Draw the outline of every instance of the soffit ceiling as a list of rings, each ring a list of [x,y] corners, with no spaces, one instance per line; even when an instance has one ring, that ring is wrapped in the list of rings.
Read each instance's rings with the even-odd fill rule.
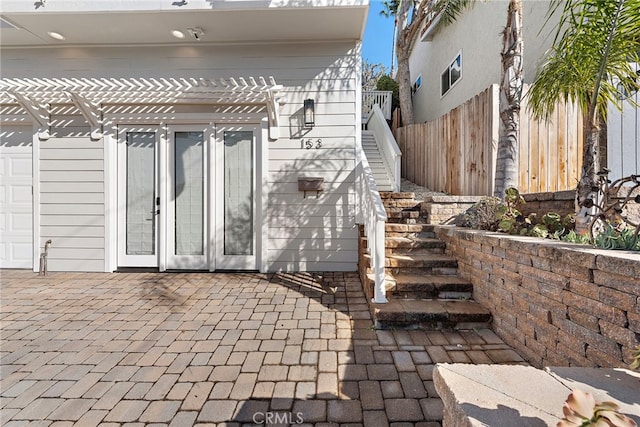
[[[122,45],[126,44],[155,45],[177,45],[197,42],[188,32],[187,28],[201,28],[204,33],[198,43],[260,43],[344,40],[361,40],[367,13],[367,5],[351,7],[259,8],[236,10],[176,10],[93,12],[4,12],[0,14],[0,45],[4,47],[87,45]],[[53,31],[66,36],[64,41],[55,40],[47,34]],[[185,35],[185,39],[178,39],[171,34],[171,30],[181,30]]]

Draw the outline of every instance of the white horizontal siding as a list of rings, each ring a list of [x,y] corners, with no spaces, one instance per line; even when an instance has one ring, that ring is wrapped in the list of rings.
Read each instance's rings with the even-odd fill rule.
[[[52,203],[79,204],[100,204],[104,203],[104,195],[101,193],[75,193],[71,192],[67,193],[41,193],[41,204]]]
[[[302,205],[291,203],[280,203],[270,202],[267,208],[269,217],[292,218],[294,222],[299,222],[302,227],[306,222],[298,221],[296,217],[300,215],[303,211],[309,222],[314,217],[319,217],[329,221],[335,218],[355,216],[355,206],[349,203],[331,204],[322,204],[313,202]]]
[[[270,171],[279,172],[289,171],[292,173],[307,175],[311,173],[326,171],[332,171],[336,172],[347,171],[352,171],[355,166],[355,160],[347,160],[325,159],[319,157],[312,159],[304,159],[291,161],[287,160],[273,160],[269,162]]]
[[[354,216],[350,215],[331,217],[312,216],[305,214],[306,220],[302,223],[294,217],[290,215],[286,216],[274,216],[269,218],[270,233],[274,238],[292,236],[303,234],[305,229],[310,229],[310,234],[317,235],[329,234],[338,235],[338,230],[345,233],[353,232],[356,226]],[[339,235],[345,236],[343,233]]]
[[[314,225],[310,223],[308,228],[299,228],[296,230],[295,239],[320,239],[324,241],[336,238],[340,239],[343,236],[349,236],[352,232],[353,226],[348,225],[345,227],[335,225],[330,228],[325,226],[323,222],[319,221]],[[291,231],[286,227],[280,227],[275,221],[269,230],[269,237],[275,239],[280,239]]]
[[[340,149],[327,148],[315,149],[274,149],[270,149],[269,156],[271,160],[286,160],[303,161],[308,160],[312,161],[321,159],[322,161],[331,160],[342,160],[353,161],[354,151],[352,148]],[[317,141],[311,140],[314,144]]]
[[[296,205],[300,209],[313,208],[317,206],[322,206],[332,208],[342,206],[347,207],[355,204],[355,194],[351,193],[339,194],[328,194],[321,192],[317,197],[307,192],[307,196],[305,197],[302,191],[292,193],[274,193],[270,194],[269,206],[281,206]]]
[[[344,171],[319,171],[313,176],[324,178],[325,182],[348,183],[355,172],[348,170]],[[297,183],[299,176],[309,176],[302,170],[299,175],[297,174],[286,172],[274,172],[270,173],[268,178],[270,183],[280,183],[293,182]]]
[[[103,250],[105,244],[104,237],[86,237],[82,236],[70,237],[60,236],[56,238],[56,246],[59,248],[85,248],[90,249]],[[56,255],[60,257],[61,252],[56,251]]]
[[[100,215],[104,214],[104,209],[103,205],[99,203],[91,204],[87,203],[81,204],[77,204],[74,212],[70,213],[68,204],[60,203],[50,203],[42,204],[41,202],[41,213],[47,215],[64,215],[68,216],[83,215]]]
[[[286,102],[280,108],[281,136],[277,141],[262,141],[269,146],[267,174],[269,196],[267,221],[269,240],[267,269],[272,270],[323,270],[356,271],[357,233],[354,220],[356,199],[354,182],[355,144],[358,132],[359,77],[356,73],[360,50],[353,41],[332,43],[308,43],[265,46],[191,46],[130,48],[110,47],[82,47],[51,49],[10,49],[3,53],[0,62],[5,77],[74,78],[110,77],[201,78],[271,76],[284,87],[280,94]],[[55,238],[65,238],[65,259],[52,257],[56,266],[74,270],[82,267],[74,258],[81,245],[69,238],[96,239],[104,236],[104,218],[99,213],[104,201],[103,179],[116,180],[103,174],[102,144],[84,139],[62,138],[43,142],[41,179],[42,233],[54,239],[53,253],[56,247]],[[103,105],[104,115],[130,117],[125,123],[172,123],[183,114],[216,114],[232,121],[241,119],[240,113],[265,118],[265,107],[245,107],[172,105],[142,106]],[[55,136],[81,136],[90,131],[72,105],[53,105],[52,130]],[[322,176],[325,180],[325,190],[317,197],[308,193],[307,199],[297,189],[297,179],[304,176]],[[316,124],[313,129],[301,129],[302,103],[307,97],[315,100]],[[323,140],[321,149],[305,150],[302,139]],[[87,268],[101,270],[100,259],[87,263]],[[323,240],[313,244],[314,236]]]
[[[84,118],[77,107],[66,105],[53,105],[51,109],[50,124],[50,133],[53,138],[68,138],[89,137],[91,129],[89,125]]]
[[[52,245],[49,251],[48,266],[51,271],[104,271],[105,248],[104,185],[103,146],[102,141],[97,142],[84,138],[51,138],[40,145],[40,231],[42,240],[52,239]]]
[[[276,154],[275,153],[279,150],[296,150],[294,151],[305,149],[312,151],[314,150],[319,138],[321,141],[321,149],[328,149],[343,150],[345,149],[353,151],[355,144],[355,137],[330,137],[324,136],[320,138],[305,137],[296,139],[280,140],[274,143],[270,143],[270,150],[272,158],[275,158]],[[311,141],[313,145],[310,149],[306,147],[305,143],[308,139]]]
[[[325,182],[323,191],[317,194],[320,197],[329,194],[333,196],[341,194],[347,195],[351,193],[349,186],[343,182]],[[303,198],[305,198],[305,194],[298,190],[298,184],[296,180],[295,182],[279,182],[273,185],[278,188],[277,189],[279,193],[286,194],[294,194],[299,195]],[[314,191],[307,191],[306,197],[314,196],[315,200],[316,192]],[[300,176],[306,176],[305,174]]]
[[[357,251],[357,241],[350,238],[348,233],[346,238],[341,239],[336,236],[330,236],[323,238],[310,238],[297,236],[293,238],[271,238],[271,248],[275,250],[280,250],[282,251],[291,250],[291,248],[298,248],[301,250],[328,251],[337,251],[342,250]]]
[[[104,171],[65,171],[55,170],[53,171],[42,171],[40,175],[42,181],[45,182],[51,181],[58,182],[80,182],[84,180],[87,180],[91,182],[102,182],[104,178]]]
[[[104,270],[104,261],[99,259],[88,259],[84,258],[82,259],[60,258],[53,256],[48,256],[48,262],[49,270],[54,271],[59,271],[96,272]],[[56,251],[50,250],[50,254]],[[51,267],[55,265],[55,270]]]
[[[53,226],[41,226],[40,228],[42,236],[48,236],[48,238],[68,238],[71,236],[81,238],[104,238],[104,232],[102,227],[88,227],[66,226],[57,225]],[[55,239],[57,245],[57,239]]]
[[[78,160],[67,160],[55,159],[47,164],[48,171],[90,171],[94,172],[103,170],[103,160],[88,160],[84,159]],[[49,141],[50,144],[52,141]]]
[[[298,87],[303,82],[326,79],[328,86],[341,78],[356,82],[351,68],[357,61],[353,43],[343,43],[311,44],[305,43],[298,45],[293,44],[265,46],[191,46],[124,48],[109,48],[81,47],[70,49],[4,49],[2,59],[3,74],[7,77],[102,77],[106,76],[129,77],[159,77],[246,76],[259,75],[276,77],[282,85]]]

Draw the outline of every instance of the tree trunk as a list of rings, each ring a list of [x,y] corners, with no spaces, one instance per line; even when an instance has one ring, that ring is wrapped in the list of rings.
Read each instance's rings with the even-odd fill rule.
[[[595,117],[591,120],[587,120],[585,126],[585,145],[583,151],[581,178],[578,184],[576,192],[576,231],[583,232],[588,230],[594,213],[594,209],[590,200],[594,203],[598,203],[598,191],[597,187],[598,179],[597,173],[600,169],[600,158],[599,154],[600,138],[600,130],[598,124],[602,122],[601,116],[595,111]]]
[[[411,88],[412,87],[409,64],[409,59],[413,33],[412,26],[416,26],[416,21],[402,28],[403,23],[407,22],[407,18],[412,2],[406,0],[401,2],[400,10],[397,16],[399,22],[397,39],[396,40],[397,71],[396,78],[399,88],[399,101],[403,126],[406,126],[414,123],[413,109]]]
[[[494,191],[496,197],[504,198],[506,188],[518,187],[518,160],[520,117],[520,108],[523,86],[523,50],[522,27],[522,0],[510,0],[508,10],[507,23],[503,35],[502,68],[500,91],[500,135],[498,147]]]
[[[401,47],[401,37],[398,38],[397,55],[398,61],[396,78],[399,88],[399,101],[403,127],[414,123],[414,119],[412,97],[411,89],[412,85],[411,80],[409,64],[409,55],[408,48]]]

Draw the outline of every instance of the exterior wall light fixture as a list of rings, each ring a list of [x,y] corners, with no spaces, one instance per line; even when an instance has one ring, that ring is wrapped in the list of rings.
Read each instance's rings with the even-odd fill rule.
[[[315,123],[315,107],[313,99],[306,99],[303,106],[304,122],[304,126],[308,128],[314,127]]]

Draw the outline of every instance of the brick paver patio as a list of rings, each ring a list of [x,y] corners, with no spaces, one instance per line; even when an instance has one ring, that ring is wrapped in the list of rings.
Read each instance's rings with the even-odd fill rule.
[[[439,426],[442,418],[442,404],[432,384],[432,368],[436,362],[492,363],[525,363],[490,330],[449,332],[395,331],[375,331],[356,273],[278,274],[216,273],[54,273],[42,278],[31,272],[6,270],[1,273],[1,341],[0,424],[4,426],[35,425],[39,426],[230,425],[288,425]]]

